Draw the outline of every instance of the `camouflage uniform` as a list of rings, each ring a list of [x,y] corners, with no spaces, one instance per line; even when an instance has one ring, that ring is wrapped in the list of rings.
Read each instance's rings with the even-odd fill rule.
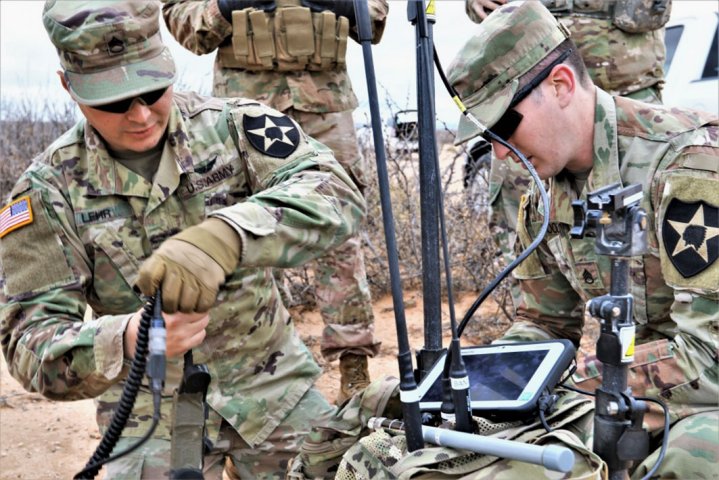
[[[594,239],[571,239],[568,232],[573,223],[572,200],[584,198],[588,192],[614,183],[643,185],[642,206],[647,211],[649,253],[631,259],[629,288],[634,300],[634,318],[637,323],[637,346],[628,381],[634,394],[662,399],[669,405],[673,421],[667,457],[660,473],[673,478],[710,478],[719,453],[719,370],[717,362],[717,330],[719,326],[719,134],[719,118],[714,114],[652,105],[621,97],[614,97],[596,87],[592,170],[584,185],[565,170],[547,180],[551,205],[549,230],[538,248],[513,271],[521,290],[516,319],[502,340],[521,341],[567,338],[579,343],[584,321],[584,305],[588,300],[608,293],[610,284],[610,259],[595,252]],[[514,84],[499,88],[492,78],[510,59],[496,57],[492,49],[526,41],[523,37],[552,23],[568,34],[537,2],[527,2],[521,6],[506,5],[491,15],[494,28],[478,35],[459,54],[448,76],[463,98],[474,103],[467,106],[483,122],[492,126],[510,105]],[[540,195],[534,183],[519,208],[517,253],[528,247],[539,230],[543,217]],[[599,384],[599,367],[595,358],[584,358],[575,377],[580,387],[591,389]],[[655,434],[662,423],[655,410],[645,419]],[[634,472],[634,476],[646,472],[656,458],[656,453]],[[560,39],[551,44],[543,44],[546,51],[556,47]],[[518,77],[530,70],[525,64],[525,70],[513,73]],[[472,133],[465,129],[462,133],[466,139]],[[483,42],[496,42],[485,48]],[[505,87],[510,98],[503,98]]]
[[[345,66],[320,71],[302,70],[246,70],[225,65],[225,54],[229,54],[233,26],[220,13],[216,0],[199,2],[178,0],[165,0],[163,14],[169,30],[182,45],[197,54],[205,54],[218,50],[214,66],[213,94],[217,96],[237,96],[256,99],[290,116],[297,121],[308,134],[330,147],[337,159],[362,189],[368,183],[366,162],[359,152],[352,111],[358,104]],[[374,337],[374,319],[361,246],[361,239],[357,235],[328,255],[319,258],[315,263],[314,281],[317,300],[325,326],[321,341],[321,353],[329,362],[345,354],[374,356],[378,353],[380,344]],[[373,43],[379,41],[385,24],[388,7],[386,0],[370,0],[369,4],[374,30]]]
[[[210,408],[206,431],[215,448],[206,458],[207,478],[221,478],[224,454],[231,456],[239,473],[248,478],[282,478],[287,460],[295,454],[311,425],[334,410],[313,386],[321,371],[298,336],[282,303],[271,272],[275,267],[293,267],[322,254],[356,233],[365,206],[359,190],[326,147],[305,135],[289,117],[249,99],[223,100],[175,92],[158,169],[152,183],[114,159],[100,135],[83,119],[46,149],[21,176],[12,191],[0,225],[0,301],[0,342],[11,373],[25,388],[59,401],[98,397],[98,422],[104,431],[118,403],[129,365],[123,357],[125,327],[143,301],[133,288],[141,265],[167,238],[212,216],[228,223],[242,238],[243,247],[238,265],[220,289],[202,345],[194,349],[194,362],[207,364],[212,378],[206,400]],[[145,91],[173,84],[175,67],[170,56],[162,57],[173,72],[133,67],[132,54],[153,48],[167,56],[158,33],[159,8],[153,3],[93,2],[92,8],[73,2],[49,2],[45,20],[53,42],[59,35],[69,42],[86,42],[88,52],[102,62],[114,38],[96,24],[107,22],[124,41],[130,63],[121,69],[127,76],[123,87],[144,85]],[[131,456],[107,466],[109,478],[156,478],[167,474],[166,459],[169,447],[172,394],[182,377],[182,359],[169,359],[161,420],[151,442]],[[153,412],[152,399],[146,385],[142,387],[116,452],[146,434]],[[72,76],[74,56],[61,51],[67,78]],[[154,27],[154,35],[130,29],[140,21]],[[281,143],[269,134],[268,122],[284,133]],[[84,322],[86,306],[90,306],[95,316]]]
[[[576,2],[572,12],[553,12],[555,16],[569,30],[588,71],[595,84],[609,93],[655,104],[661,104],[661,89],[663,85],[663,66],[665,58],[664,29],[659,29],[641,33],[629,33],[615,26],[608,12],[596,13],[586,13],[580,10],[580,2]],[[489,198],[491,207],[490,226],[507,263],[511,263],[516,238],[517,216],[520,198],[532,181],[526,169],[521,163],[512,159],[500,162],[492,155],[489,184]],[[465,0],[466,13],[473,22],[480,24],[481,20],[470,7],[474,0]],[[611,2],[600,0],[594,4],[606,9]],[[512,291],[515,304],[519,300],[517,288],[515,284]],[[590,9],[593,3],[587,2]]]
[[[719,456],[719,369],[717,365],[717,331],[719,325],[719,183],[719,119],[714,115],[686,110],[663,108],[609,95],[598,88],[595,125],[594,166],[584,190],[577,196],[570,176],[556,177],[550,182],[549,194],[552,207],[549,232],[538,249],[514,271],[520,281],[521,297],[514,323],[504,335],[507,340],[534,340],[562,337],[578,342],[582,333],[584,305],[589,299],[609,293],[611,261],[595,252],[593,239],[570,239],[568,233],[573,221],[571,201],[585,197],[589,191],[617,182],[624,185],[640,183],[644,192],[643,206],[650,218],[649,253],[632,259],[630,269],[630,291],[634,298],[634,318],[637,323],[637,346],[628,381],[634,395],[658,398],[669,404],[673,422],[687,418],[673,425],[668,461],[660,471],[680,475],[693,463],[696,472],[711,471]],[[530,197],[522,215],[527,221],[520,225],[517,249],[526,248],[541,224],[540,201],[536,188],[530,186]],[[580,388],[592,390],[600,384],[600,366],[594,356],[582,359],[575,380]],[[660,412],[654,409],[645,419],[652,430],[657,431],[664,424]],[[696,245],[681,228],[696,228],[705,234]],[[689,431],[696,433],[682,438],[677,431],[687,422],[704,426]],[[686,455],[673,472],[669,468],[674,457]],[[709,452],[714,452],[708,457],[691,459]]]

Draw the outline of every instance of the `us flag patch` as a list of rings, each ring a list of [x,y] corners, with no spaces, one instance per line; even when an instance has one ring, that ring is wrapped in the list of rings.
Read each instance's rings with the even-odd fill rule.
[[[33,222],[33,217],[30,198],[29,196],[25,196],[14,201],[0,211],[0,238],[2,238],[9,233]]]

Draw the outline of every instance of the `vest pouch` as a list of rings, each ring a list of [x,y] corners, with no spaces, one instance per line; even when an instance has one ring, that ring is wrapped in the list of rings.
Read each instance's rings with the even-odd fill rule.
[[[669,19],[671,11],[671,7],[670,0],[617,0],[612,21],[617,28],[629,33],[643,33],[659,29],[667,23]]]
[[[334,13],[330,11],[324,11],[322,12],[313,12],[312,17],[314,29],[314,38],[315,50],[307,69],[315,71],[325,71],[330,70],[335,66],[336,46],[336,17]]]
[[[266,70],[273,68],[273,59],[276,47],[273,41],[272,26],[267,17],[264,11],[252,9],[249,14],[249,22],[251,29],[250,33],[252,37],[251,46],[252,63],[258,66],[253,69]]]
[[[237,62],[245,67],[249,64],[248,59],[250,51],[250,40],[248,24],[248,9],[236,10],[232,12],[232,52]]]
[[[337,20],[337,29],[336,33],[337,37],[337,49],[335,58],[338,68],[344,67],[346,63],[347,40],[348,38],[350,25],[349,24],[349,20],[345,17],[340,16]]]
[[[305,7],[288,7],[277,10],[275,17],[275,42],[277,50],[276,58],[278,70],[283,71],[304,70],[310,57],[315,52],[314,33],[311,10]]]
[[[273,70],[274,45],[271,28],[271,24],[267,20],[265,12],[251,8],[240,10],[232,11],[232,21],[233,31],[230,45],[221,46],[218,51],[218,58],[221,66],[225,68],[236,68],[250,70]]]

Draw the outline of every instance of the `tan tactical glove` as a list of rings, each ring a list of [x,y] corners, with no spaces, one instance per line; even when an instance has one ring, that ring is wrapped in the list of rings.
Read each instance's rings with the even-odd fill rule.
[[[162,285],[162,305],[164,313],[172,313],[179,311],[184,313],[208,311],[214,303],[220,286],[224,283],[225,277],[234,271],[238,262],[241,249],[241,239],[234,229],[220,219],[210,218],[201,223],[186,229],[166,240],[141,266],[136,285],[144,295],[154,295],[159,285]]]

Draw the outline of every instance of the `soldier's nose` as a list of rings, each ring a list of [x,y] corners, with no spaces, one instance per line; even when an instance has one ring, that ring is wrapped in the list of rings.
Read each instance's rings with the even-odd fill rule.
[[[132,121],[138,123],[144,123],[148,119],[151,114],[150,107],[143,101],[139,98],[136,98],[127,112],[127,118]]]
[[[498,159],[503,160],[508,156],[510,150],[506,147],[495,141],[491,141],[493,151],[495,155]]]

